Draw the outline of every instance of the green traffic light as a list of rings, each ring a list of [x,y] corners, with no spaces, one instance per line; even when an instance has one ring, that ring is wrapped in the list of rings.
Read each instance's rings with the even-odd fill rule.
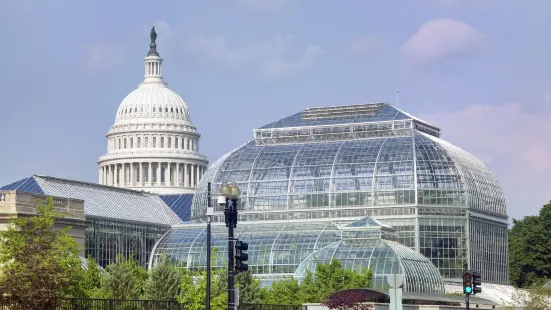
[[[472,292],[472,288],[470,287],[465,287],[465,292],[467,293],[471,293]]]

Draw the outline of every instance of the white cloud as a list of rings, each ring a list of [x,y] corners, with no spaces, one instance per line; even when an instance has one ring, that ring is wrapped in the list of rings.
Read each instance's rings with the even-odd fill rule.
[[[494,106],[484,105],[474,105],[460,111],[440,112],[419,116],[427,121],[436,125],[443,124],[442,138],[468,151],[482,160],[491,168],[504,188],[510,215],[515,218],[519,218],[525,215],[535,214],[544,203],[551,199],[551,139],[547,138],[551,131],[551,103],[547,100],[540,100],[537,111],[526,112],[526,105],[516,102]]]
[[[301,55],[298,59],[294,61],[286,60],[284,56],[290,52],[295,45],[295,37],[290,35],[285,36],[277,34],[268,39],[254,43],[241,46],[231,45],[228,44],[226,38],[221,36],[212,38],[197,37],[191,41],[190,45],[193,50],[211,61],[231,67],[237,67],[246,64],[252,64],[260,68],[262,74],[266,76],[273,76],[290,73],[296,73],[306,68],[312,64],[317,57],[325,53],[323,49],[316,45],[310,45],[302,50]]]
[[[426,22],[418,30],[402,47],[402,52],[414,66],[421,66],[428,63],[437,61],[449,56],[468,53],[479,46],[485,40],[485,35],[462,21],[451,19],[437,19]]]
[[[119,63],[122,58],[122,52],[120,48],[116,45],[104,42],[97,42],[88,46],[85,51],[85,58],[83,64],[84,69],[90,72],[102,70],[107,69]]]
[[[283,10],[290,2],[290,0],[236,0],[237,4],[242,8],[253,11],[276,12]]]
[[[364,53],[372,51],[378,44],[378,40],[376,38],[372,37],[364,37],[352,42],[349,47],[350,51],[354,53]]]

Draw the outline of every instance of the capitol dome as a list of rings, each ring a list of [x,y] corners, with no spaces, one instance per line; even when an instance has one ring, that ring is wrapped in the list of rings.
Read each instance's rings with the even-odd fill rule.
[[[99,184],[146,191],[162,194],[179,194],[192,193],[206,170],[208,161],[199,151],[200,135],[192,122],[188,108],[182,98],[168,87],[162,76],[162,59],[157,50],[156,40],[157,35],[153,26],[149,52],[145,58],[145,80],[137,88],[124,98],[117,111],[114,123],[107,134],[108,152],[99,159]]]
[[[483,282],[508,283],[507,233],[508,220],[503,192],[492,172],[476,157],[440,138],[440,129],[386,103],[307,109],[254,130],[254,139],[224,156],[209,167],[194,196],[191,217],[199,219],[205,215],[207,182],[212,182],[215,211],[213,222],[224,222],[223,208],[216,204],[217,191],[223,182],[236,182],[242,192],[239,202],[239,221],[267,222],[297,220],[306,221],[328,219],[335,221],[353,221],[369,216],[397,229],[397,241],[421,253],[433,262],[444,278],[460,279],[466,263],[471,269],[482,272]]]

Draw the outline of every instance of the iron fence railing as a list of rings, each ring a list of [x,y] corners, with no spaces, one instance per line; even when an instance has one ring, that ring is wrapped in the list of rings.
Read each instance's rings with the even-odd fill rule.
[[[176,301],[162,301],[140,300],[95,299],[67,298],[24,300],[8,297],[0,297],[0,310],[35,310],[39,309],[44,310],[184,310],[184,307]]]
[[[300,305],[290,305],[268,304],[248,304],[240,303],[238,307],[238,310],[302,310],[304,306]]]

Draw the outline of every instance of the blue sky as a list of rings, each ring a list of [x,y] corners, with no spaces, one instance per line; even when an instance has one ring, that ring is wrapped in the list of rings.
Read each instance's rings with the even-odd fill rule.
[[[550,20],[551,1],[473,0],[302,1],[294,0],[159,1],[74,1],[2,0],[0,4],[0,27],[2,34],[0,89],[1,93],[0,134],[2,171],[0,185],[34,174],[42,174],[97,182],[97,158],[106,151],[105,135],[121,101],[143,79],[143,58],[148,51],[149,29],[154,23],[158,31],[158,49],[164,59],[164,76],[170,87],[181,95],[189,107],[193,121],[202,134],[201,149],[212,160],[252,138],[252,129],[309,107],[385,101],[394,103],[396,90],[400,90],[400,108],[441,127],[445,139],[478,156],[491,168],[504,188],[510,215],[515,218],[536,213],[551,197],[551,138],[551,109]]]

